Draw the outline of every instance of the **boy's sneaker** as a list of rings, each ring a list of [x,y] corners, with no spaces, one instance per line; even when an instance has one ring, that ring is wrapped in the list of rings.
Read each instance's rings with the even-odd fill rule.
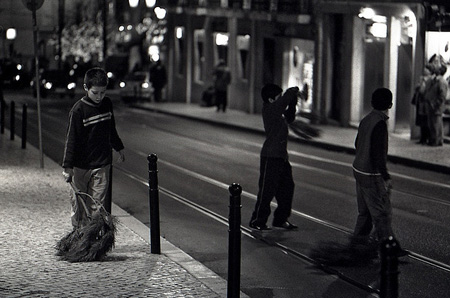
[[[293,224],[288,221],[283,222],[285,223],[279,224],[273,224],[273,228],[274,227],[287,230],[293,230],[298,229],[298,226],[297,226]]]
[[[271,228],[264,224],[265,225],[259,225],[253,222],[250,222],[249,227],[250,225],[250,228],[260,231],[267,231],[271,230]]]

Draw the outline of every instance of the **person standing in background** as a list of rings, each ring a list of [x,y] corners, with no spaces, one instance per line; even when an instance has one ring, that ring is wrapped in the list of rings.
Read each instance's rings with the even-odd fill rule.
[[[227,90],[228,86],[231,82],[231,74],[224,61],[221,60],[217,66],[213,73],[214,79],[215,97],[217,109],[217,113],[221,110],[226,113],[227,101]]]
[[[162,91],[165,86],[167,83],[167,74],[165,66],[162,64],[161,60],[158,60],[155,64],[151,66],[150,71],[150,81],[152,84],[153,89],[154,87],[154,94],[155,102],[159,102],[162,101]]]

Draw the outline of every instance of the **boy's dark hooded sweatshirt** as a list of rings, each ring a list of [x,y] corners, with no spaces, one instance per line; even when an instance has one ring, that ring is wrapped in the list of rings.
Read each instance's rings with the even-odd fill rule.
[[[85,96],[73,105],[69,115],[69,124],[68,124],[66,141],[62,166],[65,168],[71,168],[75,167],[85,169],[91,169],[103,167],[112,163],[112,149],[119,151],[125,148],[119,137],[115,126],[115,122],[111,100],[106,96],[100,104],[96,104],[90,100],[88,96]]]
[[[298,91],[294,89],[288,89],[279,99],[271,103],[264,103],[262,111],[263,122],[266,135],[266,139],[263,145],[261,152],[261,157],[278,158],[287,159],[288,155],[287,151],[288,123],[292,123],[295,119],[297,96]]]

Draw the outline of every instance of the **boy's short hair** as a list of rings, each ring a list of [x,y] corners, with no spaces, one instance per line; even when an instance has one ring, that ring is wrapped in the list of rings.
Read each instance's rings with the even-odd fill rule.
[[[108,85],[108,78],[107,74],[105,70],[99,67],[89,69],[85,74],[84,79],[84,85],[85,83],[87,89],[89,89],[94,86],[99,86],[103,87]]]
[[[392,93],[389,89],[385,88],[378,88],[373,92],[371,102],[372,107],[377,110],[385,110],[389,109],[392,105]]]
[[[264,102],[269,102],[269,98],[274,99],[275,99],[276,96],[282,93],[283,89],[279,86],[275,84],[269,83],[264,85],[261,91],[261,96]]]

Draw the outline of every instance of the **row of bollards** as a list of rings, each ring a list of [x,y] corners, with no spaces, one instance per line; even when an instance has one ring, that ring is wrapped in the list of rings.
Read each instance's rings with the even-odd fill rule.
[[[15,102],[11,100],[10,105],[10,140],[15,140],[16,124],[16,118],[15,114],[16,110]],[[21,144],[23,150],[26,148],[27,132],[27,104],[23,104],[22,113],[22,140]],[[5,131],[5,117],[7,105],[3,98],[0,101],[0,131],[3,135]]]
[[[241,197],[242,189],[239,184],[234,183],[229,186],[230,199],[229,212],[229,231],[228,264],[228,275],[227,298],[236,298],[240,297],[241,241]],[[398,298],[398,261],[399,243],[392,237],[390,237],[382,242],[380,248],[381,265],[380,274],[380,298]],[[150,229],[151,253],[157,254],[161,254],[160,241],[159,208],[159,193],[157,173],[157,158],[156,154],[152,154],[147,157],[148,162],[149,182]]]

